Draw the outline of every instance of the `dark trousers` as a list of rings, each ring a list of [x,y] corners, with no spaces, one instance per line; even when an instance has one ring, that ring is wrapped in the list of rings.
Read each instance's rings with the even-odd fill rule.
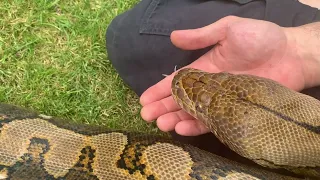
[[[171,74],[176,66],[180,68],[189,64],[208,51],[211,47],[199,50],[187,51],[176,48],[170,41],[170,33],[174,30],[195,28],[199,28],[215,22],[221,18],[230,15],[263,20],[270,21],[284,27],[294,27],[313,22],[320,21],[320,11],[309,6],[301,4],[296,0],[143,0],[135,6],[135,7],[124,13],[116,17],[109,26],[106,34],[107,42],[107,53],[113,65],[125,83],[129,85],[139,96],[148,88],[164,78],[162,74]],[[172,132],[173,138],[183,142],[188,143],[223,156],[228,156],[233,153],[225,148],[212,134],[207,134],[195,137],[184,137]],[[305,93],[320,98],[320,87],[303,91]]]

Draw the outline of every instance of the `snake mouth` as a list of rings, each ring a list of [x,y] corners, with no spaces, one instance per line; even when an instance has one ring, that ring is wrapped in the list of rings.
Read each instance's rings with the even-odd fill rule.
[[[179,70],[175,75],[172,81],[171,87],[171,91],[173,98],[175,101],[180,107],[191,115],[195,117],[196,115],[194,111],[191,110],[194,109],[193,104],[186,91],[185,86],[184,88],[185,84],[182,82],[185,81],[187,77],[188,79],[187,74],[189,74],[191,72],[200,72],[200,71],[195,69],[189,68],[186,68]]]

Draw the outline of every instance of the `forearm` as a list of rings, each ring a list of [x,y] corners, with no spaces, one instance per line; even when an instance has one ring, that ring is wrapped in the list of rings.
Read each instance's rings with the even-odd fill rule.
[[[302,61],[303,70],[305,82],[305,88],[313,87],[320,85],[320,22],[315,22],[317,23],[313,23],[297,27],[291,28],[284,28],[286,34],[288,38],[288,48],[291,49],[292,53],[295,53],[297,57]]]

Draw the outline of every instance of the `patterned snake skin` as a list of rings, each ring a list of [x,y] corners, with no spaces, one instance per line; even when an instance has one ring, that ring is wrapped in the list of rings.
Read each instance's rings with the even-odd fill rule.
[[[241,179],[245,180],[256,179],[298,179],[262,169],[258,165],[254,167],[238,163],[218,156],[189,145],[175,142],[169,138],[134,132],[111,130],[101,127],[69,123],[63,120],[48,116],[42,115],[32,111],[8,104],[0,104],[0,179],[8,179],[12,180],[25,179],[32,180],[36,179],[109,180],[174,180]],[[318,179],[320,157],[319,152],[319,115],[320,103],[314,99],[286,89],[271,81],[249,76],[233,76],[225,73],[217,74],[209,74],[195,70],[186,69],[178,72],[172,83],[173,95],[179,104],[206,124],[212,131],[217,136],[234,151],[264,166],[287,168],[313,179]]]
[[[234,75],[227,73],[208,73],[193,69],[185,69],[178,72],[172,83],[172,93],[174,98],[183,109],[206,125],[218,138],[222,142],[235,152],[263,166],[273,168],[284,168],[299,174],[320,178],[320,102],[316,99],[302,94],[286,88],[271,80],[248,75]]]

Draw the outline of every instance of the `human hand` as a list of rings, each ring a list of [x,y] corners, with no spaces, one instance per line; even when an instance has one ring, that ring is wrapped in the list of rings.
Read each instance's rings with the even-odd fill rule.
[[[294,45],[287,43],[291,40],[284,28],[270,22],[229,16],[222,19],[212,24],[202,28],[191,30],[184,30],[176,31],[171,34],[172,43],[179,48],[187,50],[192,50],[204,48],[212,45],[216,45],[204,55],[186,67],[190,67],[203,70],[209,72],[216,72],[226,71],[236,74],[251,74],[275,80],[288,87],[295,90],[302,90],[305,86],[304,65],[300,58]],[[161,131],[166,131],[175,130],[178,134],[188,136],[195,136],[209,132],[205,126],[184,111],[176,104],[171,95],[171,83],[174,73],[172,74],[148,89],[141,95],[140,102],[143,107],[141,111],[142,118],[148,122],[157,119],[157,125]]]

